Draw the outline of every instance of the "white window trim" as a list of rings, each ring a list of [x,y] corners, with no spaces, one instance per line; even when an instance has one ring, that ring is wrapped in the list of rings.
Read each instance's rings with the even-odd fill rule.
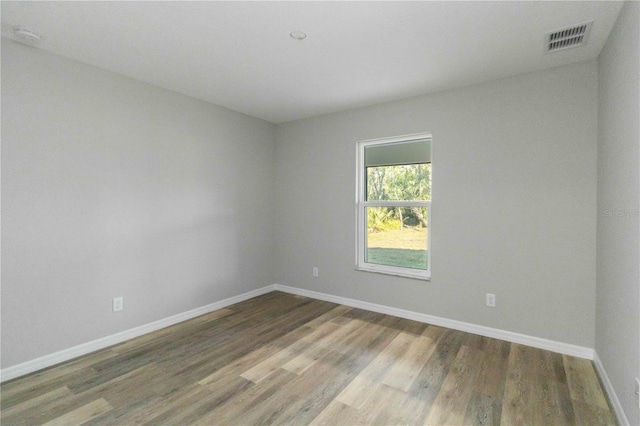
[[[356,158],[357,162],[356,219],[357,230],[356,235],[356,270],[419,279],[429,281],[431,277],[431,201],[365,201],[366,194],[365,183],[364,151],[367,146],[426,139],[432,140],[432,136],[429,132],[395,137],[360,141],[357,144],[357,153]],[[367,207],[388,207],[427,207],[428,232],[427,245],[427,266],[426,270],[375,264],[365,262],[365,252],[367,233],[367,226],[365,212]],[[431,191],[433,194],[433,182]]]

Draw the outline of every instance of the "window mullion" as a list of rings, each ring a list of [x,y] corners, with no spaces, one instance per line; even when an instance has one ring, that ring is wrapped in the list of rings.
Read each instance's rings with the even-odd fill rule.
[[[430,205],[430,201],[404,201],[397,200],[399,201],[365,201],[361,204],[366,207],[427,207]]]

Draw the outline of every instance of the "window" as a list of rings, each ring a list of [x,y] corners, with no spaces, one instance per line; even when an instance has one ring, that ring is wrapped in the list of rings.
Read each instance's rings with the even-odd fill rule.
[[[430,280],[431,272],[430,240],[431,214],[431,135],[422,134],[391,138],[358,142],[357,223],[357,261],[356,268],[361,270]]]

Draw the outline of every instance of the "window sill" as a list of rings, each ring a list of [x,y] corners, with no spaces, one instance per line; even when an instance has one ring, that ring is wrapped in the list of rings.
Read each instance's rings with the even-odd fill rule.
[[[364,272],[368,272],[405,278],[409,278],[424,281],[431,281],[431,277],[426,275],[423,273],[417,273],[407,272],[401,271],[391,270],[384,268],[368,267],[356,266],[355,269],[357,271]]]

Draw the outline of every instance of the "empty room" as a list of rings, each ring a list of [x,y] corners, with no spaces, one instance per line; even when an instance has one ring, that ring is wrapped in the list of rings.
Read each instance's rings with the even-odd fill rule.
[[[251,425],[255,424],[318,425],[640,425],[640,1],[534,2],[312,2],[142,2],[59,2],[1,1],[1,189],[0,420],[3,425]]]

